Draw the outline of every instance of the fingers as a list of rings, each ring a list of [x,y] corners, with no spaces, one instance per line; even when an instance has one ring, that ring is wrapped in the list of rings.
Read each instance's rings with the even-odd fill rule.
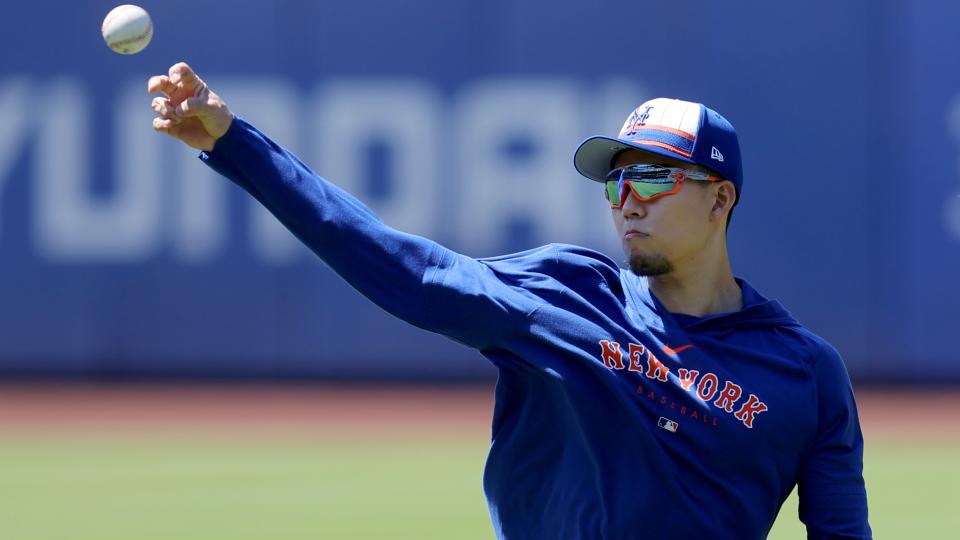
[[[198,77],[189,65],[184,62],[178,62],[169,68],[169,80],[174,84],[181,84],[191,89],[196,83],[200,81]]]
[[[158,89],[164,92],[167,97],[155,97],[151,102],[151,108],[158,114],[160,119],[180,123],[183,118],[195,116],[200,113],[207,105],[206,101],[207,93],[203,84],[195,75],[187,64],[181,62],[170,68],[170,76],[153,76],[148,83],[148,90],[154,91]],[[188,88],[199,89],[198,95],[185,94],[180,89],[184,87]]]
[[[170,100],[165,97],[155,97],[151,102],[151,108],[161,117],[159,118],[173,120],[179,123],[180,119],[177,115],[177,108],[173,106]]]
[[[179,62],[170,67],[168,71],[168,75],[156,75],[151,77],[148,81],[148,92],[152,93],[159,91],[163,93],[169,97],[174,95],[179,89],[183,89],[188,93],[194,93],[198,87],[202,87],[204,83],[199,78],[188,64],[184,62]]]
[[[176,124],[173,120],[156,117],[153,120],[152,124],[154,129],[159,132],[164,132],[169,134],[170,129],[176,126]]]
[[[193,147],[208,150],[213,147],[213,143],[227,132],[233,120],[233,116],[229,109],[217,95],[208,89],[206,85],[186,63],[180,62],[170,67],[167,75],[155,75],[148,80],[148,91],[153,92],[160,91],[165,95],[152,98],[151,107],[157,115],[152,122],[153,128],[159,132],[163,132],[180,140]]]
[[[148,82],[148,92],[153,93],[159,91],[168,96],[172,95],[176,89],[176,85],[170,81],[169,77],[164,75],[151,76]]]
[[[185,118],[198,115],[207,104],[202,98],[196,97],[190,97],[178,104],[173,110],[176,117]]]

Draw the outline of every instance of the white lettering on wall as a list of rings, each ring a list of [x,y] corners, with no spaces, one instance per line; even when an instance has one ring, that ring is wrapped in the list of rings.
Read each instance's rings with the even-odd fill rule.
[[[577,145],[589,136],[597,134],[613,134],[624,121],[630,112],[649,98],[648,93],[631,80],[615,79],[591,87],[590,93],[582,99],[578,108],[581,113],[578,123],[586,128],[580,137],[574,139],[574,146],[570,152],[571,174],[578,180],[576,187],[578,189],[577,200],[582,201],[583,215],[580,232],[572,243],[581,242],[610,253],[619,253],[622,248],[612,220],[609,204],[603,195],[603,188],[601,184],[584,179],[577,174],[572,166],[572,155]]]
[[[157,246],[159,173],[156,161],[143,143],[127,142],[148,137],[149,113],[142,120],[122,114],[130,110],[121,98],[111,121],[94,121],[91,114],[91,98],[84,87],[75,80],[61,79],[50,84],[38,97],[31,109],[38,122],[38,138],[33,162],[34,180],[33,215],[36,246],[42,256],[52,261],[73,262],[98,261],[139,261],[153,255]],[[96,140],[97,126],[112,126],[123,149],[114,155],[112,189],[106,194],[93,193],[90,156]]]
[[[286,78],[206,77],[237,113],[373,209],[387,223],[403,231],[430,237],[472,254],[487,255],[553,241],[606,246],[610,238],[609,213],[595,184],[579,178],[572,166],[572,154],[580,140],[589,134],[613,131],[641,98],[631,83],[617,80],[584,87],[569,79],[507,78],[481,80],[448,99],[427,82],[409,79],[343,79],[324,82],[307,98]],[[270,264],[288,264],[304,256],[306,249],[256,201],[240,192],[197,160],[197,152],[151,130],[150,97],[139,79],[121,86],[108,112],[92,106],[94,98],[80,79],[29,80],[13,78],[0,80],[0,112],[6,120],[0,131],[0,197],[9,193],[12,169],[28,144],[34,146],[24,184],[30,204],[28,230],[38,256],[55,263],[132,263],[169,255],[182,264],[201,265],[216,262],[231,244],[247,246],[255,259]]]
[[[199,265],[211,262],[221,255],[228,241],[228,182],[202,163],[198,158],[199,151],[184,145],[171,137],[155,134],[164,141],[165,154],[170,156],[170,175],[164,178],[173,204],[169,211],[169,238],[173,255],[184,264]]]
[[[342,80],[329,83],[320,88],[315,95],[312,124],[316,131],[316,166],[320,174],[359,198],[390,226],[410,233],[431,236],[435,231],[438,208],[437,171],[440,132],[453,134],[453,130],[441,127],[439,119],[439,97],[424,83],[408,79],[376,79],[372,80]],[[369,161],[369,149],[372,144],[387,149],[385,162],[373,167]],[[384,197],[372,197],[371,193],[383,193]]]
[[[0,84],[0,117],[3,121],[0,125],[0,209],[2,209],[4,183],[12,177],[12,168],[15,160],[21,151],[27,138],[28,130],[27,116],[29,111],[30,99],[30,85],[26,78],[11,78]]]
[[[960,241],[960,190],[948,198],[944,207],[944,219],[947,228],[955,240]]]
[[[948,231],[954,239],[960,242],[960,185],[956,190],[950,194],[945,202],[943,212],[945,225]],[[953,99],[947,113],[947,119],[948,129],[958,146],[958,150],[955,155],[956,171],[960,179],[960,94]]]
[[[455,116],[454,131],[458,145],[454,156],[459,172],[456,206],[452,217],[457,227],[458,239],[475,254],[486,256],[496,254],[504,240],[514,233],[510,228],[519,227],[531,236],[524,241],[532,247],[545,241],[574,240],[578,238],[582,203],[576,198],[575,173],[571,175],[572,155],[571,135],[577,132],[577,100],[573,85],[567,80],[542,79],[538,80],[489,80],[470,87],[461,96]]]
[[[228,241],[228,182],[208,167],[204,166],[198,158],[199,151],[187,147],[171,138],[164,137],[167,155],[171,156],[170,175],[163,180],[167,183],[173,204],[170,210],[169,232],[173,255],[181,262],[191,265],[201,265],[213,261],[221,254]]]

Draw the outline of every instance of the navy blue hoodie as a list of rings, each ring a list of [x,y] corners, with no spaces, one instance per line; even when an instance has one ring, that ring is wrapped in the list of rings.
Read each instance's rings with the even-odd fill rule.
[[[646,279],[625,271],[600,253],[576,246],[553,244],[521,253],[482,259],[466,257],[428,240],[391,229],[358,200],[316,175],[295,157],[238,117],[212,152],[200,154],[206,163],[253,195],[352,286],[387,311],[411,323],[476,348],[499,369],[491,446],[483,483],[495,532],[500,539],[765,539],[787,494],[799,485],[800,515],[811,539],[870,539],[862,465],[862,438],[849,379],[839,355],[829,344],[805,329],[776,301],[767,300],[742,279],[743,309],[699,318],[669,313],[650,292]]]

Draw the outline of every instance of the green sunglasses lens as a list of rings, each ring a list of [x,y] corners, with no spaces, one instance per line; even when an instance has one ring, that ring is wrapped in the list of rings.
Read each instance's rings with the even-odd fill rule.
[[[642,181],[632,180],[629,181],[634,193],[643,199],[647,199],[656,195],[673,190],[676,184],[675,180],[669,179],[646,179]]]
[[[607,199],[610,201],[611,205],[618,206],[620,205],[620,192],[619,185],[620,185],[618,180],[607,180],[605,184],[606,190]]]
[[[671,179],[647,179],[643,180],[628,180],[635,195],[644,200],[648,199],[656,195],[670,191],[674,189],[676,182]],[[621,203],[621,184],[619,180],[608,180],[605,182],[606,196],[612,206],[619,206]]]

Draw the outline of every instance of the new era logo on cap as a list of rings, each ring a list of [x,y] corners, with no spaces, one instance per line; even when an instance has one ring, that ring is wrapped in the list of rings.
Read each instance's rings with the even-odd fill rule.
[[[716,147],[712,147],[711,152],[711,159],[718,160],[718,161],[723,162],[724,160],[723,156],[720,152]]]

